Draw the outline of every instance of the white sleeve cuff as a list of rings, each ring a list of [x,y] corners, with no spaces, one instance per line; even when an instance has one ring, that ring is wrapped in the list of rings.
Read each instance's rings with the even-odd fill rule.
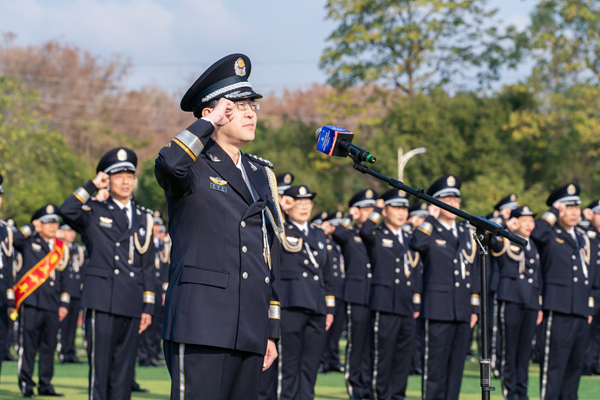
[[[214,128],[215,126],[215,125],[213,121],[205,117],[203,117],[200,119],[210,122],[213,126]]]

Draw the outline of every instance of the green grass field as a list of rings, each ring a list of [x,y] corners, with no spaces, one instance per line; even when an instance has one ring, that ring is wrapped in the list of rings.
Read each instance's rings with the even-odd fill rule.
[[[88,368],[87,364],[79,365],[70,364],[62,365],[56,360],[55,367],[55,376],[53,382],[57,391],[66,394],[70,400],[87,400],[87,384]],[[157,367],[145,368],[137,367],[136,372],[136,377],[139,384],[143,387],[149,389],[151,393],[136,393],[132,395],[132,399],[168,399],[170,391],[170,379],[166,367]],[[316,389],[316,399],[327,400],[348,399],[346,392],[343,374],[338,373],[319,374]],[[0,386],[0,400],[22,399],[17,383],[17,362],[3,362]],[[461,399],[470,400],[480,399],[479,376],[479,363],[466,361],[461,391]],[[579,400],[600,400],[600,377],[583,377],[579,389]],[[529,372],[529,398],[534,399],[539,399],[539,365],[531,364]],[[409,380],[407,399],[414,400],[420,399],[420,376],[411,376]],[[492,399],[502,399],[500,392],[500,382],[495,379],[494,384],[498,390],[492,394]],[[82,360],[86,360],[85,352],[80,348],[82,344],[78,343],[78,357]],[[35,374],[37,378],[37,367]]]

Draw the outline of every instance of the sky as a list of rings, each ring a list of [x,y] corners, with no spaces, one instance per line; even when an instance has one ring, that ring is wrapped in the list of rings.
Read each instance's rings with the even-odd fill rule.
[[[16,33],[15,45],[38,45],[53,39],[80,47],[103,57],[119,54],[130,59],[133,67],[125,83],[132,90],[148,84],[160,86],[170,91],[182,91],[213,62],[228,54],[240,52],[248,55],[252,61],[251,83],[263,93],[277,93],[284,89],[308,88],[312,83],[325,83],[326,75],[317,67],[328,36],[334,29],[334,23],[326,19],[325,0],[54,0],[0,0],[0,32]],[[513,24],[522,30],[527,24],[536,0],[489,0],[489,6],[499,9],[498,17],[505,23]],[[503,83],[510,83],[523,78],[527,73],[527,66],[515,71],[507,71],[503,76]]]

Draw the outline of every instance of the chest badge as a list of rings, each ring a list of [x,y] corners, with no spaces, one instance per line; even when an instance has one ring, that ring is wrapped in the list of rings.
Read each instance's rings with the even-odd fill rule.
[[[386,238],[382,239],[382,246],[388,248],[392,248],[393,246],[393,240],[391,239],[384,239]]]
[[[40,251],[42,248],[39,244],[33,243],[31,245],[33,250],[36,251]]]
[[[356,242],[362,242],[362,239],[360,237],[356,236],[354,238],[355,243]]]
[[[436,239],[435,241],[438,246],[444,246],[446,245],[446,241],[444,240]]]
[[[318,245],[319,249],[323,250],[325,247],[325,246],[322,242],[318,242]]]
[[[100,226],[102,226],[107,228],[111,228],[112,226],[113,220],[109,218],[103,217],[99,217],[100,222]]]
[[[145,236],[145,232],[146,233],[144,228],[142,226],[139,230],[139,232],[141,236]]]
[[[210,184],[210,188],[224,193],[227,193],[227,187],[224,186],[227,184],[227,181],[220,179],[222,178],[216,177],[210,177],[211,182]]]

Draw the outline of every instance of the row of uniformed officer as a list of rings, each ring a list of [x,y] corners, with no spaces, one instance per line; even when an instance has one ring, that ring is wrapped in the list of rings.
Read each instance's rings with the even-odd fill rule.
[[[152,243],[153,221],[151,216],[130,200],[134,184],[137,157],[131,149],[117,148],[105,154],[98,163],[97,176],[75,191],[62,205],[60,211],[66,222],[81,235],[89,254],[89,263],[86,268],[81,296],[81,306],[86,309],[85,328],[89,365],[89,387],[90,397],[96,400],[129,399],[133,380],[134,367],[139,334],[150,325],[156,299],[154,269],[154,247]],[[103,201],[91,199],[96,190],[110,188],[110,197]]]
[[[597,300],[594,303],[593,316],[587,348],[583,374],[588,375],[600,375],[600,367],[599,363],[600,355],[600,230],[600,199],[596,199],[589,204],[587,208],[583,211],[585,217],[589,224],[585,229],[586,234],[590,241],[591,255],[592,259],[590,263],[593,268],[592,274],[594,275],[593,280],[594,281],[592,297]]]
[[[0,220],[0,371],[1,369],[1,364],[5,359],[8,348],[5,344],[11,332],[9,320],[9,314],[14,310],[14,302],[13,279],[12,271],[14,255],[13,240],[13,231],[6,221]],[[0,209],[2,205],[2,195],[5,193],[2,187],[3,177],[0,173]]]

